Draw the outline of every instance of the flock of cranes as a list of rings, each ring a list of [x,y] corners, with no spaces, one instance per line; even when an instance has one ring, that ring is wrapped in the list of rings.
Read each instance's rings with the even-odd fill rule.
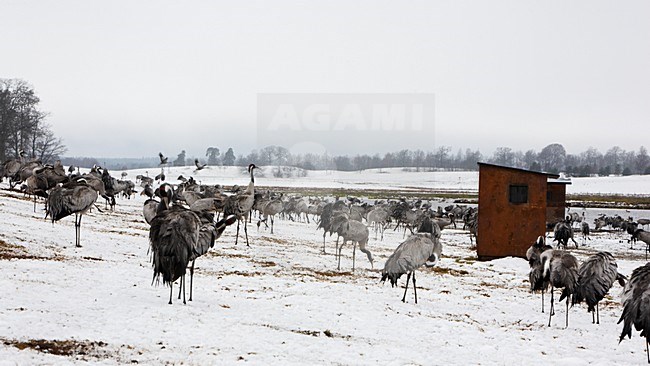
[[[317,229],[323,229],[323,253],[326,253],[326,236],[337,234],[335,254],[340,271],[342,248],[352,241],[352,271],[356,266],[356,247],[365,255],[374,269],[374,258],[368,247],[370,232],[374,229],[376,238],[393,225],[404,231],[404,239],[387,259],[381,272],[381,281],[396,286],[402,275],[407,274],[402,302],[406,302],[408,287],[412,282],[415,304],[417,299],[416,270],[423,266],[430,267],[438,263],[442,255],[442,230],[462,222],[467,230],[476,234],[477,210],[469,207],[452,206],[434,211],[426,202],[398,200],[368,204],[354,199],[329,201],[313,199],[308,202],[300,197],[285,197],[268,192],[256,192],[254,171],[257,167],[251,163],[247,169],[251,179],[245,189],[236,189],[230,194],[225,194],[222,187],[202,186],[192,179],[178,178],[183,183],[173,186],[161,178],[158,189],[153,189],[151,178],[141,176],[142,188],[149,188],[148,198],[143,205],[143,217],[150,226],[149,241],[154,283],[160,282],[169,287],[169,304],[172,304],[174,283],[179,282],[178,298],[185,302],[186,275],[189,268],[190,280],[189,301],[192,301],[195,261],[210,250],[228,227],[237,222],[236,245],[242,223],[247,246],[250,246],[247,225],[258,213],[257,228],[263,223],[273,232],[275,219],[280,216],[288,220],[309,221],[309,215],[317,222]],[[528,251],[530,290],[542,294],[542,312],[544,312],[544,293],[550,291],[549,327],[555,312],[554,291],[561,288],[560,302],[566,301],[566,328],[568,324],[569,307],[585,302],[595,324],[600,324],[598,305],[616,281],[623,287],[623,312],[619,321],[624,326],[619,340],[631,335],[633,325],[646,339],[646,349],[650,341],[650,263],[633,270],[629,280],[619,272],[614,256],[608,252],[597,252],[581,263],[567,249],[568,240],[574,239],[571,216],[566,222],[556,225],[554,232],[558,245],[556,249],[545,243],[545,237],[538,238]],[[129,198],[134,192],[134,185],[111,177],[107,169],[95,167],[88,173],[80,174],[72,168],[67,175],[60,163],[48,166],[19,157],[20,165],[11,160],[2,165],[2,175],[11,179],[12,187],[20,183],[26,193],[45,198],[45,217],[54,222],[75,214],[75,246],[81,247],[81,218],[90,209],[99,209],[95,202],[103,196],[113,208],[117,194],[123,191]],[[631,238],[650,243],[647,233],[635,226]],[[167,158],[160,154],[160,166],[167,164]],[[197,162],[197,171],[205,168]]]
[[[650,354],[647,349],[650,342],[650,263],[635,269],[629,279],[618,271],[618,266],[614,257],[611,253],[604,251],[597,252],[586,259],[581,265],[577,258],[566,250],[566,245],[558,240],[557,250],[545,244],[545,238],[540,236],[536,242],[529,248],[526,254],[530,266],[529,279],[531,292],[541,292],[542,298],[542,314],[544,310],[544,293],[550,290],[551,296],[548,326],[551,326],[551,321],[554,314],[554,289],[562,289],[559,301],[566,300],[566,318],[565,327],[568,327],[569,305],[573,306],[584,302],[587,306],[587,311],[592,314],[592,323],[600,324],[599,307],[599,302],[603,300],[615,282],[624,287],[622,299],[623,312],[618,322],[624,324],[619,340],[622,341],[626,336],[631,337],[631,327],[634,326],[646,340],[646,353],[650,364]]]

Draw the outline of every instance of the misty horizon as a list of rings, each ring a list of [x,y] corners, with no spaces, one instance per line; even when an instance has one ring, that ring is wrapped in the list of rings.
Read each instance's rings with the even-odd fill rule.
[[[430,151],[441,145],[477,149],[488,155],[503,145],[520,151],[539,150],[553,141],[564,145],[568,152],[583,151],[592,146],[603,152],[615,145],[633,151],[647,142],[640,130],[650,122],[650,53],[649,2],[584,1],[551,3],[494,1],[485,3],[431,2],[400,3],[368,1],[313,3],[301,7],[290,1],[240,3],[220,1],[187,4],[170,1],[147,3],[118,1],[100,5],[78,1],[44,2],[11,2],[4,4],[3,51],[10,56],[0,59],[2,78],[19,78],[32,84],[41,101],[39,108],[49,114],[46,120],[68,149],[66,156],[98,156],[131,157],[156,155],[159,150],[171,155],[185,149],[188,155],[201,156],[208,146],[232,147],[241,153],[269,145],[288,145],[283,136],[269,137],[257,103],[261,95],[369,95],[383,94],[434,95],[433,117],[427,121],[430,132],[395,135],[391,129],[372,134],[350,128],[323,143],[313,140],[313,131],[291,137],[304,150],[325,148],[331,154],[382,154],[403,149]]]

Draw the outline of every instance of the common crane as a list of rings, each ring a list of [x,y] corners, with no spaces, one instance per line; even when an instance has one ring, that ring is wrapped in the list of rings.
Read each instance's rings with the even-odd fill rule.
[[[389,257],[382,271],[382,276],[381,281],[384,282],[389,279],[393,288],[396,285],[398,280],[403,274],[407,274],[407,281],[402,302],[405,302],[408,286],[411,276],[413,277],[413,286],[415,298],[415,302],[417,305],[417,295],[415,275],[415,271],[423,265],[430,267],[434,266],[440,258],[442,251],[442,246],[440,242],[441,231],[437,225],[429,219],[425,218],[420,227],[417,233],[410,236],[396,248],[395,252]]]
[[[173,283],[180,278],[179,300],[181,290],[183,295],[183,301],[185,305],[185,276],[188,265],[191,260],[190,275],[190,301],[192,301],[192,293],[194,266],[196,258],[206,253],[214,244],[215,240],[219,238],[227,226],[231,225],[236,221],[236,217],[230,216],[213,224],[213,214],[197,213],[178,205],[170,206],[174,191],[170,185],[165,184],[159,188],[161,200],[157,209],[157,213],[151,221],[149,236],[152,261],[154,272],[152,281],[159,281],[162,276],[163,284],[170,285],[170,295],[169,304],[172,304]]]
[[[592,312],[592,323],[599,324],[599,311],[598,304],[604,297],[615,282],[618,281],[621,286],[625,286],[625,277],[618,272],[617,264],[612,254],[608,252],[598,252],[590,257],[580,265],[578,272],[578,280],[576,289],[572,297],[572,306],[586,301],[588,308],[588,312]]]
[[[47,201],[46,208],[47,212],[45,217],[50,216],[52,223],[73,214],[75,215],[75,235],[76,233],[75,243],[76,247],[81,247],[80,242],[80,229],[82,216],[91,208],[98,198],[98,193],[95,189],[88,185],[86,179],[80,179],[65,186],[56,187],[51,190]]]
[[[244,218],[244,229],[247,246],[249,246],[247,231],[247,219],[254,202],[254,175],[253,171],[258,167],[254,164],[250,164],[248,167],[248,171],[250,174],[250,181],[245,191],[228,197],[225,202],[224,209],[224,216],[236,215],[237,219],[237,231],[235,245],[237,245],[238,241],[240,227],[240,223]]]
[[[545,251],[541,255],[541,261],[543,265],[544,271],[543,275],[546,280],[550,281],[551,287],[551,303],[548,326],[550,326],[552,317],[554,314],[554,288],[562,288],[562,291],[559,302],[566,298],[566,327],[568,327],[568,315],[570,298],[574,292],[577,286],[578,276],[578,261],[574,256],[564,251],[550,249]]]
[[[544,269],[541,260],[541,254],[547,250],[551,249],[553,248],[545,243],[544,236],[539,236],[535,243],[527,250],[526,256],[530,266],[529,279],[531,292],[541,291],[542,309],[542,313],[544,313],[544,292],[548,289],[550,282],[544,275]]]
[[[648,352],[648,345],[650,342],[650,307],[647,306],[650,301],[650,262],[645,265],[637,268],[632,273],[630,279],[625,286],[622,296],[623,312],[618,322],[619,323],[623,322],[623,328],[619,339],[619,343],[626,337],[631,338],[632,324],[636,330],[641,332],[640,336],[645,337],[647,359],[650,364],[650,352]]]

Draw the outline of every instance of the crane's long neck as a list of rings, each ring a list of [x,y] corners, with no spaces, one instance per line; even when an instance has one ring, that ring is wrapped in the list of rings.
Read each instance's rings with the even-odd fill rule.
[[[251,181],[248,186],[245,192],[247,193],[245,194],[249,194],[253,195],[254,193],[254,183],[255,182]]]
[[[247,195],[248,194],[254,194],[254,180],[253,169],[250,170],[251,180],[246,190]]]

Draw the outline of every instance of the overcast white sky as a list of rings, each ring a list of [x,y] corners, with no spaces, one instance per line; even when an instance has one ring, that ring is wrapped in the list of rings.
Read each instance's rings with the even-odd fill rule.
[[[71,156],[126,157],[155,156],[160,150],[173,157],[183,148],[191,155],[202,156],[208,146],[233,147],[240,154],[257,147],[257,94],[265,93],[435,93],[435,133],[396,138],[390,131],[374,139],[373,150],[347,142],[333,145],[331,153],[370,153],[392,151],[404,148],[431,150],[440,145],[480,149],[485,155],[500,146],[538,150],[555,141],[563,144],[569,152],[580,152],[591,145],[603,151],[615,144],[632,151],[643,145],[649,147],[650,102],[650,1],[463,1],[392,1],[199,1],[192,2],[172,1],[4,1],[0,3],[1,27],[0,77],[25,79],[35,87],[57,135],[62,136]],[[364,133],[354,133],[355,138],[364,139]]]

